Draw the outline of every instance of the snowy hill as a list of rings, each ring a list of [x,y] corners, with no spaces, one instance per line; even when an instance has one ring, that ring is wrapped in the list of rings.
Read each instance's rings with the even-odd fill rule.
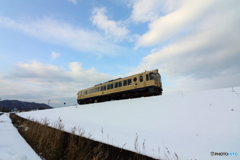
[[[202,160],[213,159],[218,160],[227,159],[236,160],[240,158],[240,87],[230,88],[206,91],[183,93],[176,94],[134,99],[107,102],[77,106],[73,106],[55,109],[21,113],[17,114],[26,118],[31,117],[39,120],[47,117],[52,124],[60,118],[65,126],[65,130],[70,132],[74,126],[84,128],[86,137],[90,136],[95,140],[111,144],[126,149],[136,151],[157,158],[175,157],[175,153],[182,159],[195,159]],[[229,156],[211,156],[211,152],[228,152]]]

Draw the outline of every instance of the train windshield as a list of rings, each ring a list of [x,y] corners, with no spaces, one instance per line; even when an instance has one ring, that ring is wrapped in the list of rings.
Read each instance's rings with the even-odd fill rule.
[[[157,73],[157,79],[161,85],[162,81],[161,83],[161,77],[159,73]]]
[[[161,77],[159,73],[150,73],[150,80],[154,80],[159,82],[160,84],[161,82]]]
[[[154,73],[150,73],[150,80],[157,80],[157,75]]]

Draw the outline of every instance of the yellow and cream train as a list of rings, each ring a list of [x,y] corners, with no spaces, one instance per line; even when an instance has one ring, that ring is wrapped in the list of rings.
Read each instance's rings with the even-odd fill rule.
[[[161,95],[163,90],[162,88],[161,75],[159,74],[157,69],[151,71],[147,71],[134,75],[123,78],[120,78],[108,81],[107,82],[98,84],[93,87],[82,90],[78,92],[77,97],[78,104],[84,104],[102,102],[114,100],[118,100],[131,98],[144,97],[156,95]]]

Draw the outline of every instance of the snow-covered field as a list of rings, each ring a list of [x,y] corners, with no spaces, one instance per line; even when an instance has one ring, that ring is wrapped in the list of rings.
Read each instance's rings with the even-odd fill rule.
[[[52,124],[61,118],[64,125],[65,130],[70,132],[74,126],[84,128],[86,138],[90,135],[92,139],[103,142],[126,149],[136,151],[136,145],[135,141],[137,137],[137,150],[146,155],[158,158],[174,157],[174,153],[183,160],[191,159],[204,160],[240,160],[240,87],[230,88],[206,91],[183,93],[179,93],[172,95],[165,95],[152,97],[115,101],[77,106],[73,106],[48,110],[19,113],[17,114],[26,118],[31,117],[39,120],[47,117]],[[229,156],[211,156],[210,152],[228,152]],[[12,142],[12,138],[6,138]],[[2,139],[0,145],[2,149]]]
[[[12,125],[11,119],[10,119],[8,114],[2,114],[4,115],[0,116],[0,160],[42,160],[38,156],[32,149],[28,144],[21,136],[18,132],[16,128]]]

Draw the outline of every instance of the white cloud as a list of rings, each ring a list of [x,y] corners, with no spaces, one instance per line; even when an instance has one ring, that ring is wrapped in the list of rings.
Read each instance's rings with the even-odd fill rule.
[[[204,0],[198,1],[186,0],[182,0],[181,6],[172,12],[153,21],[149,24],[149,31],[140,37],[139,41],[137,42],[137,46],[149,46],[158,45],[169,39],[174,37],[175,36],[184,32],[190,28],[194,27],[195,22],[196,23],[203,18],[205,18],[210,9],[210,7],[215,3],[213,2],[217,0]]]
[[[223,88],[235,87],[240,86],[239,82],[235,79],[239,79],[240,77],[240,73],[237,73],[230,76],[225,76],[211,77],[207,77],[200,79],[196,79],[192,77],[186,77],[173,80],[174,79],[167,79],[165,82],[167,81],[172,84],[169,86],[164,86],[167,85],[163,83],[163,89],[164,89],[163,93],[164,95],[176,93],[181,93],[193,91],[202,90],[207,90]]]
[[[142,62],[134,72],[137,72],[148,69],[154,69],[158,68],[160,72],[165,79],[166,87],[164,93],[177,91],[205,89],[228,87],[240,85],[240,76],[239,72],[240,68],[240,48],[239,44],[240,38],[240,1],[223,1],[220,3],[216,3],[210,7],[205,17],[194,22],[194,24],[190,24],[182,28],[187,30],[189,26],[193,27],[185,33],[180,35],[176,33],[174,34],[175,40],[165,44],[159,48],[154,48],[151,54],[143,58]],[[156,35],[156,39],[162,39],[161,35]],[[172,30],[171,26],[168,31],[166,27],[167,32],[173,31]],[[169,86],[168,83],[174,84]],[[166,39],[163,38],[162,41]],[[191,14],[192,12],[187,13]]]
[[[52,52],[51,55],[52,59],[54,59],[54,60],[59,57],[60,57],[60,54],[55,52]]]
[[[15,70],[10,72],[2,74],[0,72],[0,94],[2,99],[19,99],[29,101],[39,102],[43,102],[47,103],[50,98],[51,102],[59,102],[58,104],[54,104],[59,106],[59,103],[63,101],[68,101],[67,105],[68,104],[76,104],[76,96],[78,91],[92,86],[115,78],[106,74],[100,73],[93,68],[86,69],[81,66],[81,63],[75,62],[69,63],[69,68],[66,70],[53,65],[41,63],[36,61],[33,61],[29,63],[25,63],[21,62],[15,65]]]
[[[75,6],[77,4],[77,0],[66,0],[74,4]]]
[[[124,48],[116,45],[111,42],[109,42],[102,36],[99,33],[72,26],[72,25],[65,22],[61,22],[51,18],[46,17],[42,19],[34,21],[16,21],[12,19],[5,17],[0,17],[0,26],[15,30],[20,31],[27,35],[37,38],[45,42],[60,45],[65,45],[77,50],[85,52],[91,52],[95,54],[108,55],[116,54],[121,53]]]
[[[137,22],[146,22],[155,20],[161,16],[162,16],[170,12],[175,9],[179,5],[180,1],[176,0],[137,0],[132,0],[130,5],[131,5],[133,9],[132,12],[131,17],[132,21]]]
[[[92,12],[92,23],[98,27],[99,28],[103,30],[107,36],[109,36],[113,38],[117,38],[119,40],[123,39],[129,32],[129,30],[125,27],[123,22],[121,21],[117,21],[109,20],[109,19],[106,15],[106,9],[104,8],[94,8]]]

